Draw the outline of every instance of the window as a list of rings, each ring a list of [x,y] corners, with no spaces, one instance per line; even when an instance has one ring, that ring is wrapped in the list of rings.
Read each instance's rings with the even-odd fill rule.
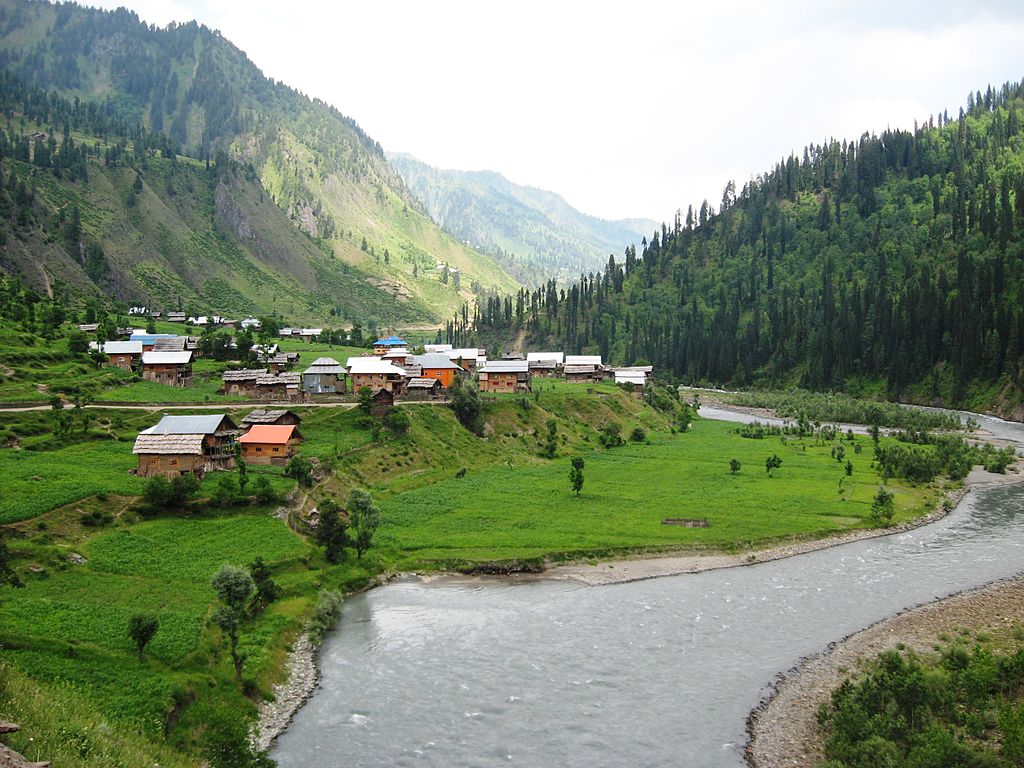
[[[258,446],[255,447],[255,452],[259,453],[262,452],[262,447]]]
[[[273,452],[279,452],[279,447],[273,447]]]
[[[168,461],[168,466],[173,467],[177,466],[178,462],[178,460],[173,458]]]

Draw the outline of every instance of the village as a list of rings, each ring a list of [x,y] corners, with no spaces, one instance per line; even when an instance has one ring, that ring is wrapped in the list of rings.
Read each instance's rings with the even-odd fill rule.
[[[535,379],[559,379],[573,384],[615,383],[639,399],[652,373],[652,366],[613,367],[596,355],[574,355],[557,352],[507,352],[498,359],[488,359],[486,349],[438,343],[414,345],[394,334],[376,340],[364,355],[349,356],[345,362],[323,355],[302,368],[300,351],[286,351],[270,340],[252,344],[248,359],[257,361],[257,366],[244,367],[237,361],[222,371],[219,393],[252,403],[286,405],[353,402],[359,396],[370,398],[373,415],[381,416],[400,401],[445,403],[453,386],[472,381],[483,395],[510,395],[531,393]],[[181,475],[231,469],[239,456],[247,463],[285,465],[301,449],[300,417],[290,410],[259,407],[236,424],[228,415],[168,416],[138,434],[133,450],[138,459],[137,474],[141,477]],[[142,380],[172,387],[189,388],[193,383],[193,366],[201,354],[200,337],[183,334],[148,332],[144,329],[117,328],[118,339],[90,342],[91,352],[105,365],[136,373]],[[166,321],[226,331],[259,329],[260,321],[252,317],[238,322],[215,316],[194,316],[168,311]],[[277,331],[277,339],[316,343],[324,329],[282,327]],[[97,325],[78,325],[80,332],[96,333]],[[145,308],[133,308],[130,314],[143,314]],[[148,315],[149,319],[161,319],[159,311]],[[235,357],[242,358],[233,339]]]

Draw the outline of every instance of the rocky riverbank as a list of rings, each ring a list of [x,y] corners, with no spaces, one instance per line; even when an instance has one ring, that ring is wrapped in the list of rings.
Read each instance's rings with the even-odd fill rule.
[[[311,641],[308,633],[303,633],[294,643],[286,665],[287,677],[284,683],[273,686],[274,699],[260,704],[258,722],[251,736],[251,742],[257,751],[264,751],[270,748],[275,740],[287,727],[298,710],[315,691],[319,678],[319,672],[316,662],[316,650]]]
[[[747,761],[754,768],[812,768],[824,760],[815,713],[845,678],[882,652],[902,645],[921,653],[931,651],[943,638],[956,635],[966,628],[974,633],[985,632],[1001,636],[1024,623],[1024,575],[969,591],[909,610],[864,629],[830,646],[822,653],[808,658],[778,680],[772,693],[751,715],[748,721]]]

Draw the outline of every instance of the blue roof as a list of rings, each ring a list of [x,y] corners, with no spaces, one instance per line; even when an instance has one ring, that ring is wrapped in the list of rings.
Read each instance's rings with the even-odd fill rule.
[[[396,346],[405,346],[407,342],[393,335],[389,337],[377,340],[374,344],[375,346],[379,345]]]
[[[167,338],[177,338],[178,334],[141,334],[135,333],[130,336],[130,341],[140,341],[144,344],[150,344],[154,343],[156,339]]]

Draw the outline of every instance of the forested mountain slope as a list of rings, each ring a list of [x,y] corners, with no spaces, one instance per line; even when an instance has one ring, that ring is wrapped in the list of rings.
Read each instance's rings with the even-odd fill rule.
[[[916,400],[999,408],[1008,413],[1021,403],[1020,363],[1024,316],[1024,109],[1020,83],[970,95],[967,107],[953,120],[946,113],[922,126],[808,147],[737,190],[730,182],[717,211],[706,202],[618,261],[561,293],[551,287],[507,299],[491,299],[480,310],[475,327],[486,337],[524,328],[533,339],[564,345],[567,351],[596,350],[622,364],[645,360],[685,381],[844,389]]]
[[[513,291],[517,284],[488,256],[480,255],[443,232],[420,212],[398,174],[388,165],[381,148],[352,121],[328,105],[266,78],[241,51],[214,32],[193,22],[161,28],[149,27],[128,10],[105,12],[68,4],[6,0],[0,4],[0,66],[11,79],[70,99],[72,111],[60,117],[35,95],[36,110],[29,126],[16,119],[6,125],[11,141],[19,141],[24,129],[63,141],[65,120],[72,135],[96,116],[123,122],[127,130],[136,125],[164,138],[151,143],[167,156],[182,155],[205,163],[223,156],[256,172],[242,198],[263,195],[294,228],[307,234],[306,244],[281,246],[282,269],[298,279],[307,304],[329,284],[359,276],[366,292],[379,294],[387,303],[385,314],[427,320],[446,315],[472,296],[471,288]],[[126,287],[119,297],[158,300],[158,293],[136,293],[146,286],[119,274],[119,262],[112,263],[119,285],[98,287]],[[160,247],[143,228],[130,234],[140,249],[155,251]],[[184,270],[172,268],[172,278],[189,284],[189,273],[203,273],[203,262],[190,262]],[[80,137],[87,147],[99,146],[100,158],[111,136],[100,133]],[[121,229],[108,227],[96,236],[113,246],[121,244]],[[27,274],[34,271],[16,249],[5,256]],[[349,312],[347,295],[334,299],[350,314],[361,312],[356,301]],[[458,270],[459,281],[449,280],[440,263]],[[262,209],[244,211],[255,220],[269,215]],[[128,155],[131,168],[146,173]]]
[[[497,172],[444,170],[426,164],[407,154],[388,153],[387,157],[433,220],[457,238],[484,252],[494,255],[508,271],[527,284],[539,284],[551,278],[564,282],[577,278],[580,273],[601,269],[610,254],[622,252],[625,247],[651,235],[659,224],[643,219],[605,220],[580,212],[555,193],[515,184]]]

